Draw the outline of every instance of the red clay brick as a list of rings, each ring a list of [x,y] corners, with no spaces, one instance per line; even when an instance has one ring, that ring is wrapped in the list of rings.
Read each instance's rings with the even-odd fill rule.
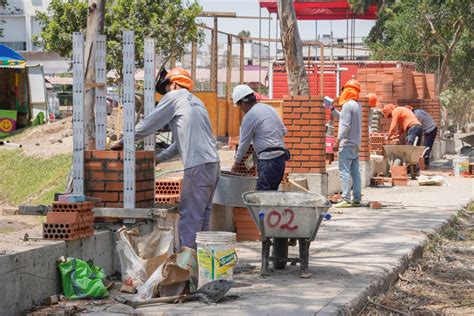
[[[119,196],[117,192],[93,192],[92,196],[95,197],[99,198],[104,202],[116,202],[119,200]]]
[[[104,182],[98,181],[86,181],[85,183],[86,191],[103,191],[105,187],[105,186]]]
[[[103,165],[102,162],[98,162],[92,161],[90,162],[86,162],[84,166],[86,170],[101,170],[103,169]]]
[[[295,143],[293,147],[293,148],[298,149],[308,149],[310,148],[310,144],[304,143]]]
[[[79,213],[77,212],[48,212],[47,215],[47,223],[53,224],[57,224],[72,223],[79,222]]]
[[[92,151],[85,151],[84,154],[84,159],[87,160],[91,159],[92,157]]]
[[[93,158],[102,159],[118,159],[119,157],[119,152],[117,151],[108,151],[96,150],[92,152],[92,156]]]
[[[120,171],[124,170],[124,167],[122,162],[107,162],[107,170],[114,171]]]
[[[304,113],[309,113],[310,111],[310,109],[308,108],[294,108],[293,113],[303,113],[304,116]]]
[[[123,182],[109,182],[105,184],[105,191],[123,191]]]
[[[306,125],[310,124],[310,121],[308,120],[293,120],[293,124],[296,125]]]

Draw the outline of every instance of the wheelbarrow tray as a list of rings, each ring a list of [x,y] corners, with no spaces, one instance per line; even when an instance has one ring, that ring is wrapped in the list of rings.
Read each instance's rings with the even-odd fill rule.
[[[322,195],[303,192],[261,191],[251,191],[243,194],[242,198],[259,230],[263,238],[305,238],[311,241],[314,240],[322,218],[322,214],[328,210],[331,206],[330,202]]]
[[[407,164],[414,164],[418,163],[419,159],[423,154],[426,148],[422,146],[404,145],[383,145],[386,157],[389,161],[393,161],[397,159],[401,160]]]

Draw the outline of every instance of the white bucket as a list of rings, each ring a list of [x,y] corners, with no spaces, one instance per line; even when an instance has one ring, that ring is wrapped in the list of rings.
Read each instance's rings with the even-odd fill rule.
[[[196,238],[199,276],[198,287],[200,287],[209,282],[215,280],[222,279],[233,280],[233,268],[237,261],[237,255],[235,250],[236,244],[236,234],[231,232],[209,231],[205,231],[203,232],[198,232]]]
[[[469,157],[467,156],[457,156],[453,158],[453,163],[454,175],[457,176],[463,175],[465,174],[469,174]]]

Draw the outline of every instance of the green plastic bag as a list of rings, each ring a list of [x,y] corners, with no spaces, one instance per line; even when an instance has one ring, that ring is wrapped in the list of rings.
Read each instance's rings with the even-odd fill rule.
[[[96,266],[90,261],[86,262],[82,260],[70,257],[64,262],[59,264],[58,267],[60,271],[64,295],[71,299],[98,298],[103,298],[108,296],[109,294],[105,286],[102,281],[105,277],[105,272],[103,268]]]

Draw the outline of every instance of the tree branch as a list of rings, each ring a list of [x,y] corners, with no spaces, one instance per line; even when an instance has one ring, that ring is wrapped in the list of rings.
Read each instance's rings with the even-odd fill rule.
[[[426,19],[427,19],[432,31],[431,32],[432,34],[445,48],[447,51],[449,48],[449,46],[445,39],[440,35],[439,34],[435,29],[433,24],[430,18],[426,14]]]
[[[457,27],[453,38],[451,43],[449,46],[450,50],[452,50],[458,41],[461,35],[461,33],[463,29],[464,24],[462,18],[459,18],[454,24],[454,25],[452,26]]]

